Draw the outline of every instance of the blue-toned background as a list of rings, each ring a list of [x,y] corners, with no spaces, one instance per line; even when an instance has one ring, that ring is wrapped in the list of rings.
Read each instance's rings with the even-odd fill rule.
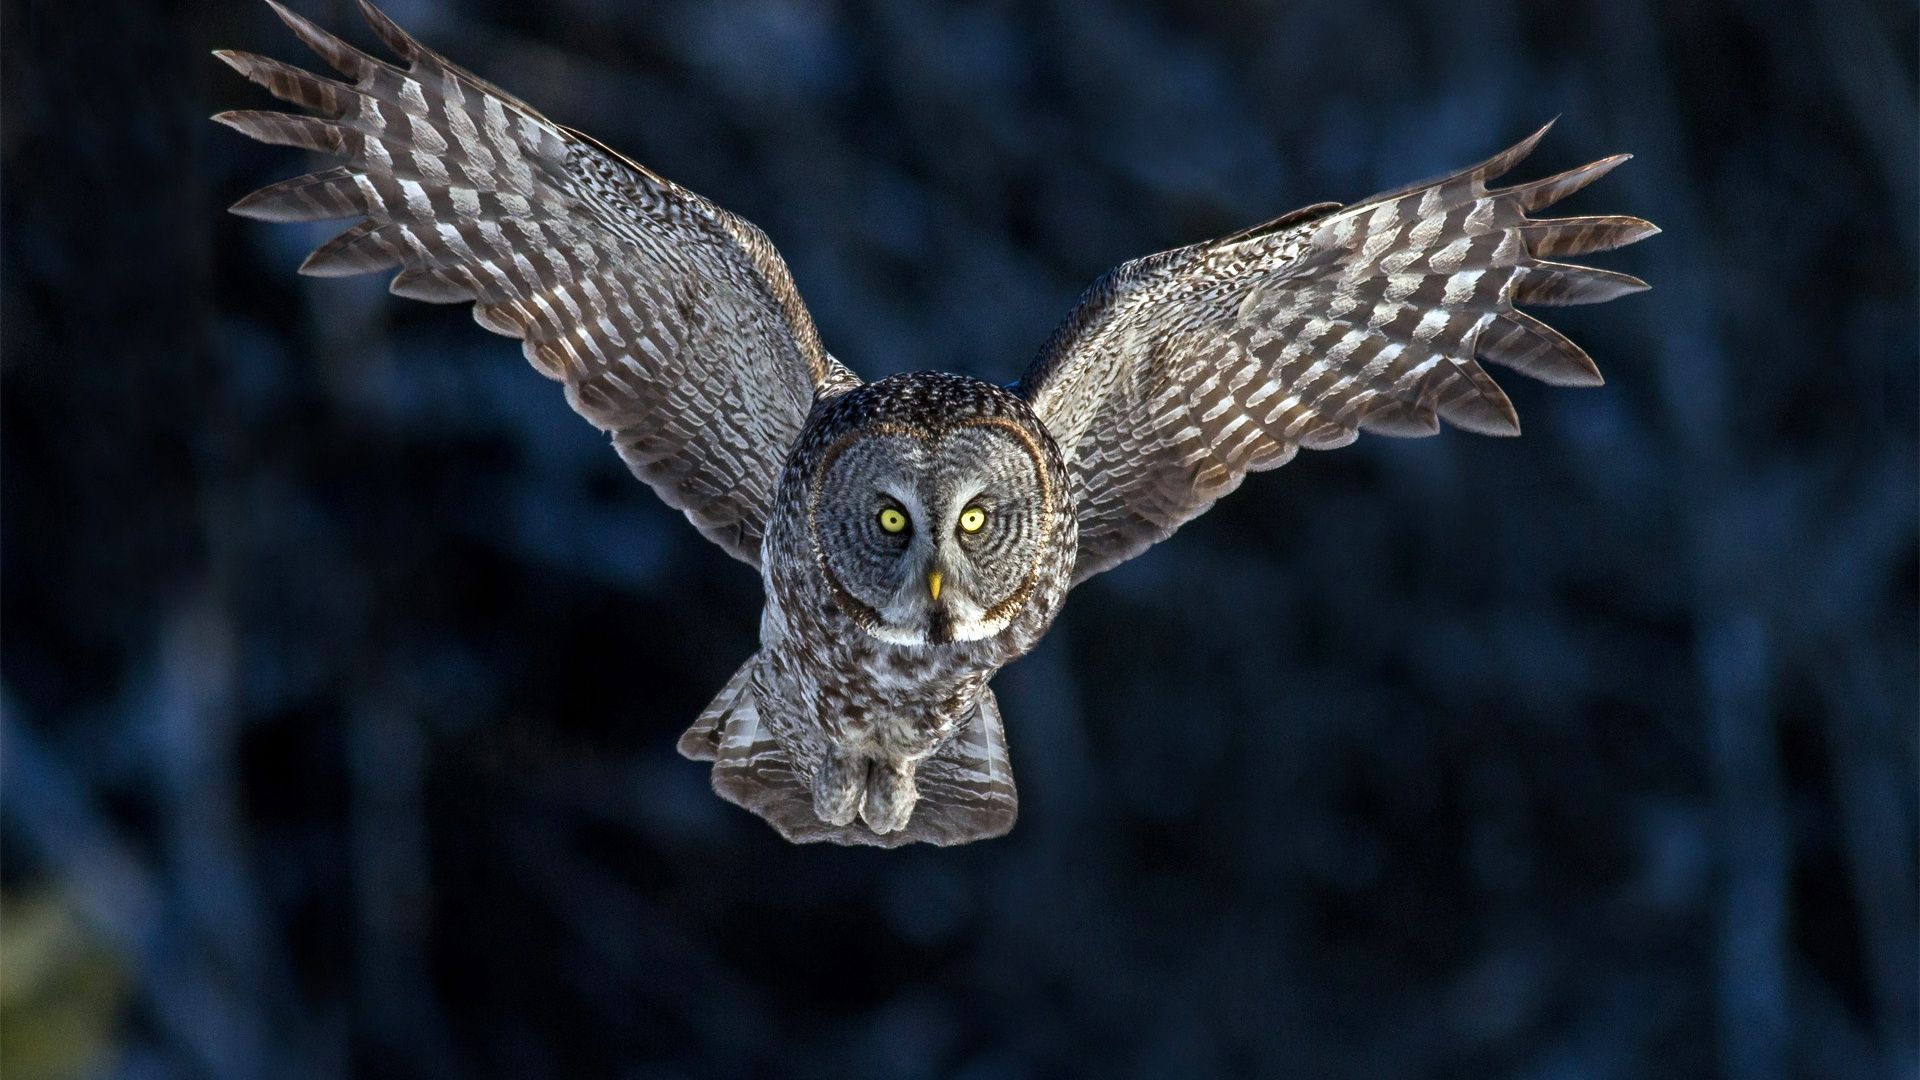
[[[1916,12],[1912,4],[1675,2],[1034,3],[393,0],[392,15],[461,63],[762,225],[783,249],[833,351],[865,375],[932,367],[1012,379],[1084,285],[1109,265],[1324,199],[1350,200],[1479,159],[1561,114],[1528,178],[1627,149],[1639,157],[1565,208],[1646,216],[1666,234],[1597,262],[1653,281],[1650,294],[1550,314],[1608,373],[1606,389],[1566,392],[1504,375],[1528,436],[1361,442],[1260,477],[1169,542],[1079,591],[1045,644],[998,679],[1024,803],[1011,837],[954,851],[797,849],[716,797],[673,740],[755,643],[759,583],[654,499],[507,343],[452,309],[392,300],[379,281],[306,281],[292,270],[329,229],[263,226],[221,212],[235,197],[312,164],[206,123],[216,109],[269,105],[207,52],[243,47],[317,65],[261,3],[8,2],[4,30],[4,556],[0,1072],[30,1077],[1173,1077],[1913,1077],[1916,1067]],[[298,9],[367,44],[349,3],[296,0]]]

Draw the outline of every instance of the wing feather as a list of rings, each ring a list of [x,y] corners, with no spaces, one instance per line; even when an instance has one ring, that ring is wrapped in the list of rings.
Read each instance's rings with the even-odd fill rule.
[[[563,384],[568,404],[610,437],[632,471],[730,553],[754,565],[783,460],[816,399],[858,383],[826,353],[784,262],[760,229],[564,126],[422,45],[364,0],[360,8],[377,37],[407,65],[398,67],[365,54],[273,0],[267,1],[284,22],[350,84],[250,53],[221,51],[218,58],[274,95],[313,114],[248,110],[221,114],[214,119],[260,141],[320,152],[345,160],[338,166],[271,185],[234,203],[235,214],[277,222],[362,218],[308,256],[302,274],[335,276],[397,270],[389,289],[397,295],[437,303],[472,303],[480,325],[520,341],[533,367]]]
[[[1490,436],[1520,433],[1512,402],[1476,360],[1485,359],[1557,385],[1598,385],[1601,375],[1583,350],[1513,305],[1595,303],[1644,289],[1645,283],[1625,274],[1547,260],[1622,247],[1659,232],[1637,217],[1609,216],[1534,220],[1526,216],[1583,188],[1628,159],[1620,154],[1546,178],[1496,190],[1486,184],[1522,160],[1546,132],[1546,127],[1477,166],[1341,208],[1323,203],[1218,240],[1153,255],[1116,267],[1090,287],[1018,384],[1069,460],[1079,504],[1078,581],[1136,555],[1237,487],[1247,473],[1284,465],[1299,448],[1330,449],[1351,443],[1361,431],[1409,438],[1433,434],[1445,423]]]

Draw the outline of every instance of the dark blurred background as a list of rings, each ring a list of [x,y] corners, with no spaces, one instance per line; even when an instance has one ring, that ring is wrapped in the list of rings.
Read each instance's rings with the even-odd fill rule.
[[[1011,837],[954,851],[799,848],[715,797],[673,741],[756,642],[759,582],[659,503],[517,353],[455,309],[392,300],[380,280],[300,280],[293,267],[336,226],[268,227],[224,214],[228,202],[313,163],[206,123],[214,110],[271,104],[207,54],[239,47],[319,66],[260,3],[7,2],[4,31],[4,864],[0,1069],[11,1080],[51,1077],[757,1076],[1914,1077],[1916,1068],[1916,12],[1913,4],[1672,2],[1035,3],[393,0],[391,14],[460,62],[765,227],[784,252],[832,350],[864,375],[940,367],[1011,380],[1085,284],[1110,265],[1325,199],[1350,200],[1479,159],[1560,114],[1528,178],[1627,149],[1639,157],[1565,208],[1652,218],[1666,235],[1596,262],[1652,280],[1651,294],[1550,314],[1609,374],[1606,389],[1564,392],[1505,375],[1528,436],[1361,442],[1263,476],[1148,555],[1080,590],[1043,646],[998,678],[1025,810]],[[296,0],[299,11],[370,45],[349,3]]]

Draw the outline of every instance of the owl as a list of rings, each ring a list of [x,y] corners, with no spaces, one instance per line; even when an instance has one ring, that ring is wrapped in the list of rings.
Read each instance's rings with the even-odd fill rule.
[[[711,763],[713,788],[796,842],[956,845],[1008,832],[1018,803],[991,676],[1040,640],[1073,586],[1142,552],[1260,471],[1282,466],[1299,450],[1343,447],[1362,433],[1424,437],[1449,424],[1486,435],[1518,434],[1515,410],[1480,360],[1559,385],[1596,386],[1602,377],[1581,348],[1515,306],[1592,303],[1647,288],[1631,276],[1554,260],[1631,244],[1659,230],[1632,216],[1529,218],[1616,167],[1625,154],[1513,187],[1488,186],[1529,153],[1546,128],[1473,168],[1345,205],[1321,202],[1221,238],[1124,262],[1091,285],[1017,382],[1002,386],[951,374],[911,373],[864,383],[825,350],[784,262],[759,229],[428,50],[362,0],[366,20],[405,67],[374,59],[270,0],[281,20],[349,82],[248,53],[216,53],[241,74],[308,112],[230,111],[214,119],[260,141],[328,153],[343,163],[248,194],[232,211],[264,221],[358,220],[308,256],[300,272],[324,277],[393,270],[392,293],[436,303],[471,303],[481,325],[511,338],[645,482],[726,552],[759,569],[765,592],[759,645],[677,744],[686,757]]]

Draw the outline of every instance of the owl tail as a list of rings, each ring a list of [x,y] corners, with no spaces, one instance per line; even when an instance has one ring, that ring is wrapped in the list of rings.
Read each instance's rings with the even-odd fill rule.
[[[757,652],[731,676],[720,692],[678,740],[677,749],[686,758],[697,761],[716,761],[726,725],[745,699],[745,708],[751,711],[751,675],[762,654]]]
[[[711,780],[716,794],[764,818],[786,839],[795,843],[826,842],[891,848],[917,842],[951,846],[1003,835],[1011,829],[1017,816],[1017,796],[1006,751],[1003,723],[991,691],[985,689],[967,726],[948,744],[920,765],[916,777],[919,799],[904,830],[879,835],[858,820],[847,826],[832,826],[817,817],[807,780],[762,720],[751,678],[759,653],[738,671],[678,742],[679,751],[689,759],[715,762]]]

